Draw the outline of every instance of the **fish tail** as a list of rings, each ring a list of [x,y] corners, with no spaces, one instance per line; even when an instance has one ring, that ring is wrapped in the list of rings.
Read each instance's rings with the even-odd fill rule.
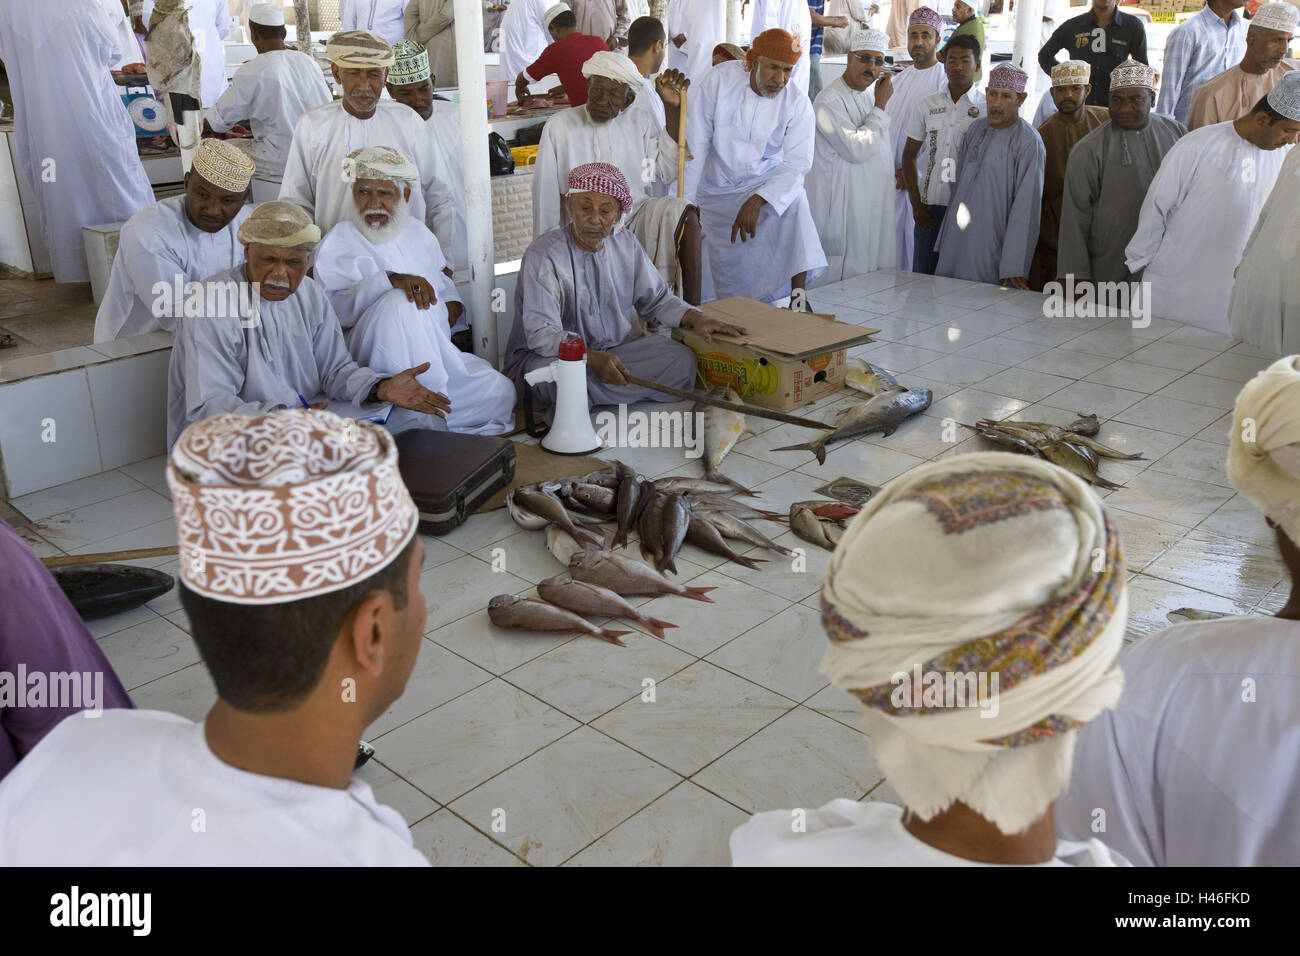
[[[753,509],[755,513],[770,520],[785,522],[788,518],[788,514],[774,511],[759,509]]]
[[[767,559],[755,558],[751,558],[744,556],[737,556],[731,559],[736,563],[753,570],[758,570],[760,563],[767,563]]]
[[[708,603],[715,603],[712,598],[707,596],[707,592],[717,589],[712,586],[710,587],[686,587],[682,596]]]
[[[815,442],[807,442],[798,444],[771,449],[771,451],[801,450],[810,451],[814,450]]]
[[[824,465],[826,457],[825,445],[824,441],[819,440],[813,444],[813,450],[816,456],[819,466]]]
[[[650,632],[655,637],[662,640],[665,638],[664,632],[665,628],[676,628],[677,625],[655,618],[642,618],[641,622]]]
[[[1120,489],[1126,486],[1116,483],[1104,478],[1099,475],[1095,475],[1092,480],[1092,483],[1107,489],[1112,490]]]
[[[717,482],[725,484],[733,488],[740,494],[753,497],[758,496],[760,493],[747,488],[719,471],[713,471],[705,474],[705,480]]]
[[[601,638],[611,643],[626,648],[626,643],[619,639],[625,635],[632,633],[630,630],[613,630],[606,628],[602,628],[598,633]]]

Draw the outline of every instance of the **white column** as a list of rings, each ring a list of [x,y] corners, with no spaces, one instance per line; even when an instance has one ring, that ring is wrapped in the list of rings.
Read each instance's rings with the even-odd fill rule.
[[[739,45],[742,20],[740,8],[741,0],[725,0],[727,5],[726,16],[726,42]]]
[[[490,175],[487,144],[488,133],[485,58],[481,0],[454,0],[456,50],[460,98],[462,145],[470,282],[464,300],[471,319],[474,353],[496,366],[498,362],[497,317],[492,308],[495,268]]]
[[[1015,34],[1012,63],[1027,72],[1025,109],[1029,109],[1031,119],[1033,109],[1037,106],[1036,89],[1039,70],[1036,57],[1041,46],[1041,32],[1044,0],[1017,0],[1014,14]]]

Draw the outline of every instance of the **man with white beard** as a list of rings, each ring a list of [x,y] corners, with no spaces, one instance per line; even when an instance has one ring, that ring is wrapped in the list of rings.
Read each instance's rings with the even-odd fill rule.
[[[334,226],[321,244],[316,258],[315,277],[324,287],[339,318],[349,350],[357,362],[380,373],[395,372],[426,361],[430,367],[418,377],[420,384],[453,400],[445,423],[452,432],[497,435],[514,430],[515,385],[483,359],[460,351],[452,342],[451,329],[465,310],[453,283],[443,272],[445,260],[435,237],[423,224],[409,216],[409,196],[418,171],[399,151],[381,146],[358,149],[347,156],[343,175],[350,180],[354,202],[348,220]]]
[[[303,113],[295,127],[278,198],[303,207],[324,233],[347,217],[352,201],[349,184],[338,177],[345,155],[366,145],[389,145],[409,157],[419,170],[421,187],[412,194],[412,215],[429,225],[444,249],[456,249],[455,204],[445,168],[423,121],[408,107],[391,99],[381,99],[388,70],[395,63],[392,47],[380,37],[361,31],[334,33],[325,45],[335,80],[342,88],[342,99]]]
[[[320,410],[338,402],[331,411],[354,417],[386,415],[385,428],[394,433],[413,428],[447,430],[443,419],[452,406],[445,396],[428,391],[416,378],[430,368],[428,361],[390,376],[359,365],[349,355],[338,320],[321,283],[307,275],[321,231],[298,205],[276,201],[258,205],[237,232],[246,253],[241,263],[204,281],[204,313],[178,320],[168,374],[168,445],[169,449],[188,425],[221,413],[258,414],[306,405]]]

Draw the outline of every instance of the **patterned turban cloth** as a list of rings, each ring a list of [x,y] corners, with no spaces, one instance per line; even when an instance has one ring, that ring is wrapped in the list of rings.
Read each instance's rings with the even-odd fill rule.
[[[326,55],[333,64],[346,69],[389,68],[394,64],[393,48],[386,40],[374,34],[365,31],[356,30],[338,32],[330,36],[326,43]]]
[[[341,418],[326,411],[291,409],[258,416],[222,414],[192,424],[180,436],[171,453],[166,475],[178,530],[181,579],[189,589],[216,600],[238,604],[278,604],[335,592],[370,578],[395,560],[416,532],[418,512],[398,472],[396,444],[386,430],[374,424]]]
[[[754,38],[745,60],[747,66],[751,70],[760,56],[794,66],[804,53],[798,36],[781,29],[773,28],[764,31]]]
[[[909,26],[919,25],[929,27],[935,31],[937,35],[942,35],[943,21],[938,11],[928,6],[920,6],[910,14],[908,22]]]
[[[387,76],[387,82],[396,85],[411,85],[431,78],[431,70],[428,53],[425,47],[415,41],[403,39],[393,46],[394,62]]]
[[[308,250],[313,249],[321,240],[321,231],[302,208],[292,203],[272,200],[258,205],[238,229],[237,238],[243,244],[256,243],[284,248]]]
[[[577,166],[568,174],[568,194],[584,192],[594,192],[609,196],[619,200],[624,214],[630,212],[632,205],[632,198],[626,178],[616,166],[606,163],[595,162]]]
[[[830,641],[820,672],[865,704],[866,732],[876,760],[909,809],[927,820],[960,799],[1007,833],[1017,833],[1039,817],[1068,784],[1076,730],[1118,702],[1123,683],[1117,660],[1126,624],[1125,574],[1115,528],[1089,485],[1053,464],[1008,453],[993,452],[958,456],[918,467],[894,480],[858,514],[835,551],[821,590],[822,619]]]
[[[1007,90],[1016,93],[1024,93],[1028,77],[1026,72],[1011,64],[1003,62],[990,71],[987,87],[991,89]]]

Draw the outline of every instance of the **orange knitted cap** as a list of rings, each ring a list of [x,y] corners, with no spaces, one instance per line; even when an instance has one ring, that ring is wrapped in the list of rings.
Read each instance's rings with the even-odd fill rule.
[[[754,66],[757,57],[761,56],[784,63],[792,65],[796,64],[802,55],[803,51],[799,38],[784,30],[773,28],[764,31],[753,39],[751,46],[746,55],[746,64],[750,69]]]

